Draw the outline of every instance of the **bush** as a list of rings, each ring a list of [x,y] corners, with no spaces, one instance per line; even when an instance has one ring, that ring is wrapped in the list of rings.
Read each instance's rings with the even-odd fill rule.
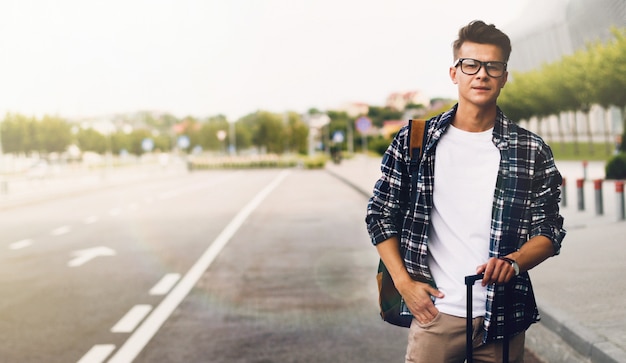
[[[316,156],[310,157],[306,157],[303,162],[303,167],[307,169],[319,169],[324,168],[327,161],[327,157],[324,155],[318,155]]]
[[[369,150],[374,152],[378,155],[383,155],[389,146],[391,142],[392,141],[381,136],[379,136],[371,139],[367,142],[369,142],[368,147]]]
[[[626,179],[626,153],[620,153],[607,162],[605,173],[606,171],[606,179]]]

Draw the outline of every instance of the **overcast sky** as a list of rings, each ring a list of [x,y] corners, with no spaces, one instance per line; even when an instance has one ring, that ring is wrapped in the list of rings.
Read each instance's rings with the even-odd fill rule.
[[[51,0],[0,0],[0,113],[15,112],[38,117],[49,114],[65,117],[83,117],[144,110],[171,112],[179,117],[190,115],[198,117],[225,114],[232,120],[260,109],[276,112],[289,110],[303,112],[313,107],[323,110],[335,108],[347,102],[363,102],[382,106],[388,94],[397,91],[420,90],[430,97],[456,97],[456,90],[448,77],[448,68],[452,62],[451,45],[460,27],[475,19],[493,23],[506,32],[511,23],[526,9],[531,0],[420,1],[416,0]]]

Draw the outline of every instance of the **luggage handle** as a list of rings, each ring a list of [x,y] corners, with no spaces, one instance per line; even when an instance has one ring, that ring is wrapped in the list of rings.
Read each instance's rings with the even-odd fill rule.
[[[473,308],[472,304],[473,300],[473,293],[472,288],[476,281],[481,280],[484,276],[484,274],[478,274],[474,275],[465,276],[465,283],[467,292],[466,295],[466,305],[467,309],[466,316],[466,363],[473,363],[473,329],[472,322],[473,318],[472,314]]]
[[[472,304],[473,299],[472,294],[473,293],[472,288],[476,281],[483,280],[484,274],[478,274],[474,275],[465,276],[465,283],[467,291],[466,296],[467,315],[466,316],[466,363],[473,363],[473,341],[472,337],[473,333],[472,320],[472,313],[473,309]],[[509,363],[509,344],[508,337],[505,336],[503,343],[503,362]]]

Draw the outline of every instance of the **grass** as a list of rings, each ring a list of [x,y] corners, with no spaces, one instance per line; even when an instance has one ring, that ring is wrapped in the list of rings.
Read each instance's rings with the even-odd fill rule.
[[[615,154],[615,145],[607,143],[596,143],[590,144],[587,142],[579,142],[577,145],[573,142],[550,142],[549,144],[556,160],[569,160],[574,161],[578,160],[597,161],[609,161]]]

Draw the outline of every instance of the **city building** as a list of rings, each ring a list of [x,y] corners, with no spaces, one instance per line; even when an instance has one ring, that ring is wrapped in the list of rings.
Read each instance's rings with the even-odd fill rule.
[[[423,92],[417,91],[408,91],[406,92],[397,92],[393,93],[388,96],[386,101],[385,106],[389,107],[395,110],[402,111],[409,105],[421,105],[425,108],[429,106],[431,100],[422,93]]]
[[[544,64],[557,62],[564,56],[573,54],[577,51],[585,48],[587,44],[606,41],[611,38],[613,28],[626,28],[626,0],[532,0],[526,10],[522,12],[515,22],[506,25],[502,28],[511,38],[513,50],[508,63],[510,72],[524,72],[540,68]],[[596,142],[611,142],[618,139],[624,131],[623,111],[613,107],[606,109],[594,104],[589,113],[576,112],[566,113],[541,120],[535,118],[520,121],[523,126],[538,133],[547,140],[573,140],[585,135],[586,139]],[[508,80],[514,82],[514,75],[510,75]],[[556,134],[560,128],[561,136]]]

